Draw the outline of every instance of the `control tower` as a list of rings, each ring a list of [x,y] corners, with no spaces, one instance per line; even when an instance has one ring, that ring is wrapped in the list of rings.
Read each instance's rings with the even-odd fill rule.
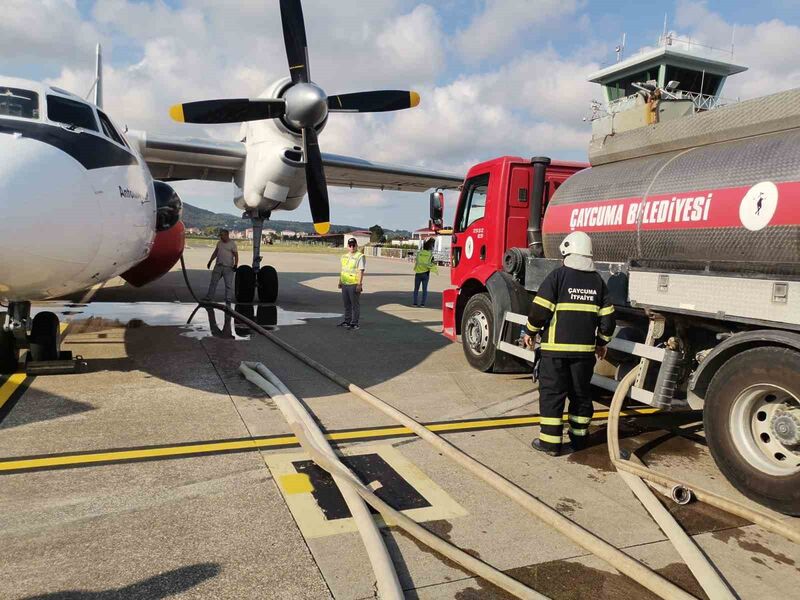
[[[728,77],[746,71],[747,67],[733,63],[732,53],[675,37],[672,33],[662,35],[656,48],[648,49],[590,75],[589,80],[602,86],[605,108],[597,102],[593,103],[592,138],[589,147],[589,156],[592,166],[638,156],[692,147],[781,130],[800,125],[800,89],[787,91],[742,102],[727,102],[720,96]]]
[[[658,47],[642,52],[592,74],[588,81],[601,85],[609,113],[618,112],[644,89],[650,92],[660,89],[664,99],[691,99],[697,110],[708,110],[716,107],[720,101],[720,94],[727,77],[746,71],[747,67],[731,63],[732,56],[730,52],[708,47],[666,34],[660,38]],[[722,57],[712,58],[716,54]]]

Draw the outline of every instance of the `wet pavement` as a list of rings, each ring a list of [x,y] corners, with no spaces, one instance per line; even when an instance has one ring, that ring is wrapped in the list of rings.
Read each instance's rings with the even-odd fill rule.
[[[337,432],[336,444],[368,475],[395,492],[393,502],[433,532],[554,598],[649,598],[648,592],[556,533],[415,438],[392,433],[394,423],[264,340],[237,329],[221,315],[200,311],[186,324],[195,307],[178,270],[139,290],[114,279],[98,291],[89,304],[77,304],[78,297],[36,307],[59,313],[69,325],[64,347],[87,359],[88,373],[30,378],[1,386],[18,385],[0,411],[0,598],[374,598],[374,582],[362,544],[321,472],[312,471],[274,403],[238,374],[239,361],[261,361],[273,370],[311,410],[324,429]],[[413,277],[410,263],[368,258],[360,332],[335,328],[341,314],[341,298],[336,288],[338,257],[329,255],[269,254],[280,274],[281,289],[277,305],[254,307],[254,315],[289,343],[419,420],[439,424],[450,442],[697,596],[703,597],[694,579],[660,531],[609,464],[602,421],[593,427],[589,450],[555,460],[530,450],[538,407],[531,379],[523,375],[487,375],[469,369],[458,347],[439,335],[441,291],[448,283],[446,268],[432,278],[428,308],[410,307]],[[699,504],[667,505],[743,598],[791,598],[800,572],[800,549],[744,521]],[[718,472],[704,445],[698,415],[629,417],[622,422],[623,447],[636,450],[647,464],[740,499]],[[502,598],[506,596],[389,526],[382,529],[408,598]],[[186,252],[191,285],[205,291],[208,248]],[[11,459],[19,469],[2,472]]]
[[[223,315],[212,309],[199,309],[195,302],[95,302],[87,304],[54,301],[34,307],[32,315],[45,310],[55,313],[62,323],[85,328],[91,324],[96,328],[98,323],[105,327],[117,327],[132,328],[146,326],[179,327],[182,331],[180,335],[196,339],[212,336],[235,339],[249,339],[252,334],[246,327],[238,326],[232,331],[230,315]],[[275,330],[285,326],[304,325],[310,319],[328,319],[338,317],[340,313],[318,313],[286,310],[273,303],[254,306],[254,320],[266,329]]]

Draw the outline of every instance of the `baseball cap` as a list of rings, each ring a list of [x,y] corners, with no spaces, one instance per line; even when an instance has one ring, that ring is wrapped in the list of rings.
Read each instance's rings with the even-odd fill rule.
[[[349,246],[357,246],[357,240],[353,237],[352,237],[348,239],[347,244]]]

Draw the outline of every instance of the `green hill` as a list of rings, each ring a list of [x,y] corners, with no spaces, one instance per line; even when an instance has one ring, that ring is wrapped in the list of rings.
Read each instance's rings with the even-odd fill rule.
[[[217,213],[196,207],[184,202],[183,207],[183,222],[187,228],[222,228],[239,231],[250,227],[249,221],[238,216],[227,213]],[[265,228],[274,229],[278,231],[287,230],[299,232],[314,233],[313,223],[287,220],[270,220],[264,224]],[[331,224],[331,233],[345,233],[356,230],[365,230],[369,227],[346,225]],[[386,235],[410,237],[411,233],[404,230],[395,230],[385,229]]]

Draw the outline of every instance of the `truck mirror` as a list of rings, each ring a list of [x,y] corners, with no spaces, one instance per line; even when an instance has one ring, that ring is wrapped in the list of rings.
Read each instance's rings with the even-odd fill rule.
[[[430,194],[430,220],[433,227],[443,227],[444,205],[444,194],[440,191],[435,191]]]

